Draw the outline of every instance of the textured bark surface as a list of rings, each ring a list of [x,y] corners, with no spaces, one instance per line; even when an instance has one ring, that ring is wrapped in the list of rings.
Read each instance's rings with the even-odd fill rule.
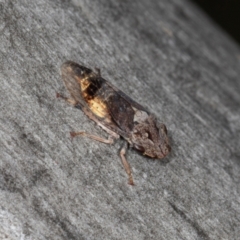
[[[240,235],[239,228],[240,220],[240,48],[191,3],[185,0],[139,1],[107,1],[21,0],[7,1],[0,0],[0,114],[0,239],[187,239],[237,239]],[[167,125],[171,141],[172,153],[163,161],[149,159],[130,149],[127,156],[132,168],[136,186],[127,186],[127,179],[118,154],[123,141],[119,140],[112,147],[84,138],[70,139],[69,132],[81,130],[106,137],[108,136],[82,113],[56,98],[56,91],[67,94],[60,76],[59,66],[66,60],[72,60],[92,68],[101,68],[102,76],[154,113]]]

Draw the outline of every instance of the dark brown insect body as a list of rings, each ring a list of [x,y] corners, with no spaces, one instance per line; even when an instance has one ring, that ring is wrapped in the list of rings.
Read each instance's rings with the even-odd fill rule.
[[[166,156],[170,151],[169,141],[167,135],[167,130],[165,125],[158,122],[156,118],[143,107],[134,101],[124,93],[113,86],[109,82],[102,78],[99,71],[96,73],[89,69],[76,63],[68,61],[62,65],[61,70],[63,79],[66,86],[71,95],[72,99],[65,99],[76,107],[81,108],[84,113],[109,133],[109,139],[104,139],[100,137],[83,132],[71,133],[72,136],[80,135],[84,135],[93,139],[106,143],[113,143],[113,139],[122,136],[134,148],[146,155],[152,158],[156,158],[160,159]],[[125,157],[126,148],[123,148],[120,153],[125,169],[129,176],[129,183],[133,184],[130,167]]]

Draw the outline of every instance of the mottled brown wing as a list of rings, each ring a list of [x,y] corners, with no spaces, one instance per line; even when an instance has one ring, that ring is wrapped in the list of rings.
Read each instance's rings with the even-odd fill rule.
[[[135,113],[130,103],[120,96],[117,91],[115,94],[109,97],[107,105],[108,105],[108,109],[109,113],[112,118],[112,120],[116,123],[119,128],[125,132],[128,132],[132,130],[134,123],[133,125],[134,113]]]
[[[118,95],[126,101],[133,107],[139,110],[144,111],[148,113],[149,113],[146,108],[136,102],[123,92],[117,88],[109,82],[106,80],[105,80],[107,85],[114,90],[114,91],[118,93]]]
[[[138,109],[147,112],[142,106],[134,101],[129,97],[110,83],[103,78],[98,74],[94,73],[92,70],[73,62],[69,61],[62,65],[61,69],[64,82],[66,86],[72,97],[77,103],[76,107],[81,109],[92,119],[96,122],[105,126],[111,130],[116,132],[123,137],[128,138],[129,134],[133,127],[135,110]],[[95,115],[94,118],[91,113]]]
[[[134,117],[136,109],[139,110],[144,111],[148,113],[146,109],[144,107],[137,103],[120,90],[115,87],[110,83],[104,79],[105,83],[105,89],[109,89],[105,92],[111,92],[111,93],[107,99],[107,104],[109,113],[112,119],[117,126],[123,131],[127,133],[128,133],[133,129],[134,123]]]

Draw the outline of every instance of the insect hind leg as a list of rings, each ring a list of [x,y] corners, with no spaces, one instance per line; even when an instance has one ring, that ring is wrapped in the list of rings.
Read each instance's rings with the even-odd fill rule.
[[[109,134],[108,139],[103,138],[96,135],[94,135],[87,133],[83,131],[79,132],[70,132],[70,134],[72,138],[81,135],[79,136],[84,136],[97,141],[107,144],[113,144],[114,142],[114,137],[110,135]]]

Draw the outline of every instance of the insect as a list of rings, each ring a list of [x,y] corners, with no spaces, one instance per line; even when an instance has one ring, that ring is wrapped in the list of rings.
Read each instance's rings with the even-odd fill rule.
[[[102,77],[99,69],[96,69],[96,72],[90,69],[71,61],[66,61],[61,67],[61,72],[64,83],[72,98],[67,98],[57,93],[57,97],[61,97],[77,108],[82,110],[87,116],[105,130],[109,135],[108,139],[87,133],[83,131],[70,133],[72,137],[80,135],[108,144],[111,144],[121,136],[126,140],[120,151],[120,155],[123,165],[128,176],[128,182],[130,185],[134,185],[134,183],[130,166],[125,156],[128,145],[129,145],[143,154],[149,157],[159,159],[163,158],[170,152],[171,148],[169,144],[166,127],[163,123],[159,123],[154,115],[149,112],[142,106],[133,100]]]

